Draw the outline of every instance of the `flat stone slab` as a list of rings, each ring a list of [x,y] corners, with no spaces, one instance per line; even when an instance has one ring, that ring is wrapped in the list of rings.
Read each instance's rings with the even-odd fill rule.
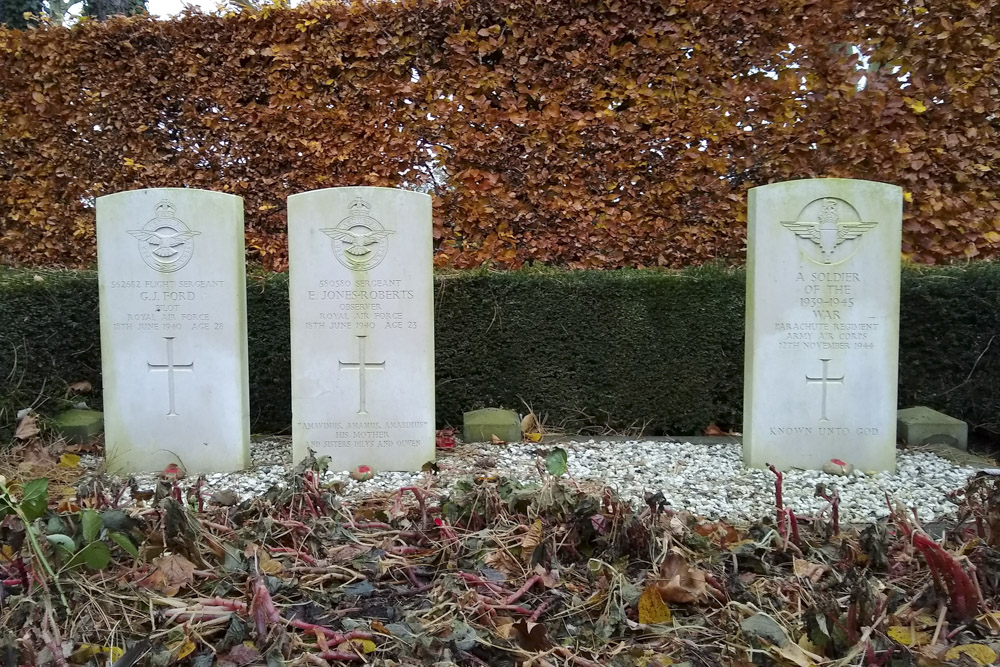
[[[101,435],[104,430],[104,417],[103,412],[86,409],[71,409],[60,413],[53,418],[53,426],[60,435],[72,444],[84,444]]]
[[[491,442],[494,436],[506,442],[519,442],[522,438],[520,417],[514,411],[496,408],[485,408],[464,413],[463,424],[463,441],[468,442]]]
[[[909,445],[946,444],[964,451],[968,450],[968,426],[965,422],[925,406],[918,406],[910,408],[899,410],[897,414],[897,437]]]

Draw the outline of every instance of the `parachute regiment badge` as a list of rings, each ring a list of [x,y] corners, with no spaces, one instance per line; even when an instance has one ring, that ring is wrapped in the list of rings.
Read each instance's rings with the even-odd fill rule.
[[[846,201],[833,198],[823,198],[814,201],[803,208],[798,221],[781,221],[781,225],[793,232],[796,236],[809,242],[802,249],[807,258],[816,263],[823,264],[832,264],[841,262],[851,257],[857,249],[855,244],[844,243],[861,238],[864,233],[874,228],[879,223],[861,221],[860,216],[854,207]]]

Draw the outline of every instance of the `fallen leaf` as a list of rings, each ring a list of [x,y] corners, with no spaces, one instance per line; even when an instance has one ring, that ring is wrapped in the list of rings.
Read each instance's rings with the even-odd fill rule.
[[[515,559],[511,556],[507,550],[496,549],[486,554],[483,561],[485,565],[496,570],[508,575],[521,572],[522,568]]]
[[[976,620],[985,625],[994,633],[1000,633],[1000,612],[991,612],[978,616]]]
[[[65,453],[60,456],[59,463],[61,467],[73,468],[78,466],[81,459],[80,455]]]
[[[92,384],[88,381],[78,381],[70,384],[68,388],[72,391],[76,393],[88,393],[92,391]]]
[[[326,555],[327,559],[333,562],[343,562],[350,561],[371,550],[371,547],[359,544],[350,543],[326,549]]]
[[[703,523],[694,527],[695,532],[724,548],[731,544],[739,541],[740,537],[738,531],[732,526],[724,522],[716,522],[714,523]]]
[[[795,576],[812,581],[813,583],[817,583],[830,569],[829,565],[812,563],[803,559],[794,558],[793,563],[793,571]]]
[[[799,639],[798,646],[808,653],[814,654],[818,654],[822,653],[822,649],[812,642],[807,634],[803,634]]]
[[[654,583],[647,586],[641,595],[638,602],[638,622],[641,624],[650,624],[667,623],[672,620],[672,614],[670,608],[662,599],[659,589]]]
[[[549,642],[546,636],[546,629],[543,624],[527,621],[522,619],[513,625],[513,630],[519,644],[523,649],[531,651],[538,651],[545,650],[548,646]]]
[[[18,468],[30,469],[34,467],[45,468],[51,468],[57,464],[56,460],[49,451],[37,441],[27,444],[23,450],[21,463]]]
[[[554,588],[560,586],[560,573],[558,569],[551,570],[547,570],[540,564],[534,568],[534,573],[540,576],[542,585],[547,588]]]
[[[543,522],[539,519],[533,522],[521,540],[521,560],[526,563],[530,562],[535,549],[540,544],[543,532]]]
[[[979,665],[990,665],[996,662],[998,656],[994,650],[985,644],[968,644],[950,648],[945,654],[945,660],[959,660],[963,655],[968,657]]]
[[[502,639],[509,639],[513,631],[514,619],[509,617],[497,617],[495,620],[495,626],[494,633]]]
[[[74,664],[83,664],[91,661],[103,654],[109,656],[111,661],[117,661],[122,657],[124,650],[119,647],[106,646],[91,644],[83,644],[69,656],[69,661]]]
[[[181,660],[191,654],[195,649],[196,645],[193,641],[189,640],[185,640],[178,648],[176,658],[177,660]]]
[[[154,569],[146,581],[149,586],[169,597],[176,595],[180,588],[193,583],[195,565],[179,554],[170,554],[156,558],[152,562]]]
[[[355,653],[368,654],[374,652],[376,649],[376,645],[373,641],[366,639],[352,639],[342,643],[337,646],[338,651],[345,653]]]
[[[706,594],[706,586],[705,571],[695,568],[691,568],[684,557],[675,552],[668,554],[660,568],[660,580],[655,583],[664,602],[683,603],[691,603],[700,599]]]
[[[37,423],[35,416],[31,414],[26,414],[20,421],[15,432],[14,437],[20,440],[27,440],[36,436],[40,433],[40,429]]]
[[[929,633],[915,630],[907,626],[890,626],[887,631],[887,635],[893,640],[905,646],[922,646],[930,643],[932,638]]]
[[[728,434],[716,425],[713,423],[708,425],[705,429],[704,434],[706,436],[724,436]]]
[[[258,553],[258,567],[261,573],[274,576],[278,575],[284,572],[284,567],[281,562],[271,557],[268,553],[261,549]]]
[[[492,444],[498,445],[507,444],[507,442],[501,439],[497,436],[494,434],[491,435],[491,440]]]
[[[261,653],[254,647],[243,643],[235,646],[226,654],[220,658],[220,662],[231,663],[236,667],[245,667],[261,661]]]
[[[787,645],[780,647],[772,647],[772,651],[776,653],[786,660],[790,661],[801,667],[814,667],[823,660],[821,656],[811,654],[804,650],[797,644],[789,642]]]
[[[521,421],[521,432],[525,435],[536,432],[538,424],[536,417],[533,412],[530,412],[525,415]]]
[[[56,508],[57,512],[64,513],[72,513],[79,512],[81,508],[73,499],[63,499],[58,502]]]

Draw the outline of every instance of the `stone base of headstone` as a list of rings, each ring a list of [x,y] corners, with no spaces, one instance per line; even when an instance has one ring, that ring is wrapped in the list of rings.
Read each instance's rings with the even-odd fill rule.
[[[968,450],[968,427],[966,422],[924,406],[918,406],[910,408],[899,410],[897,414],[897,437],[908,445],[945,444],[964,451]]]
[[[494,437],[506,442],[518,442],[522,439],[520,418],[515,411],[494,408],[487,408],[464,413],[463,426],[463,441],[468,442],[491,442]]]
[[[69,409],[55,416],[53,420],[53,427],[62,437],[72,444],[84,444],[91,441],[102,434],[104,429],[104,417],[102,412],[88,409]]]

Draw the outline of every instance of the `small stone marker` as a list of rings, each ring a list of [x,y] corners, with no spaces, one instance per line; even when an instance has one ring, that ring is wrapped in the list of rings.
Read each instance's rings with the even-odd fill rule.
[[[417,471],[435,455],[432,241],[431,197],[421,193],[377,187],[345,187],[306,192],[288,197],[288,210],[292,363],[293,457],[298,462],[311,451],[331,457],[334,470],[351,470],[363,465],[379,471]]]
[[[249,425],[244,242],[242,199],[233,195],[186,188],[141,189],[98,198],[97,202],[97,228],[101,334],[107,461],[112,470],[157,472],[177,463],[189,473],[234,471],[249,463]]]
[[[964,451],[968,450],[968,427],[966,422],[924,406],[918,406],[910,408],[899,410],[897,416],[897,436],[904,442],[910,445],[937,444],[946,444]]]
[[[74,408],[59,413],[53,419],[53,426],[56,431],[71,444],[86,444],[98,436],[103,432],[103,413],[95,410]]]
[[[522,440],[521,421],[517,413],[509,410],[494,408],[487,408],[465,412],[463,418],[463,441],[468,442],[491,442],[494,436],[506,442],[518,442]]]
[[[894,470],[895,462],[896,408],[902,190],[890,184],[844,179],[816,179],[776,183],[749,190],[744,413],[744,460],[748,466],[819,469],[830,459],[840,459],[864,470]]]

